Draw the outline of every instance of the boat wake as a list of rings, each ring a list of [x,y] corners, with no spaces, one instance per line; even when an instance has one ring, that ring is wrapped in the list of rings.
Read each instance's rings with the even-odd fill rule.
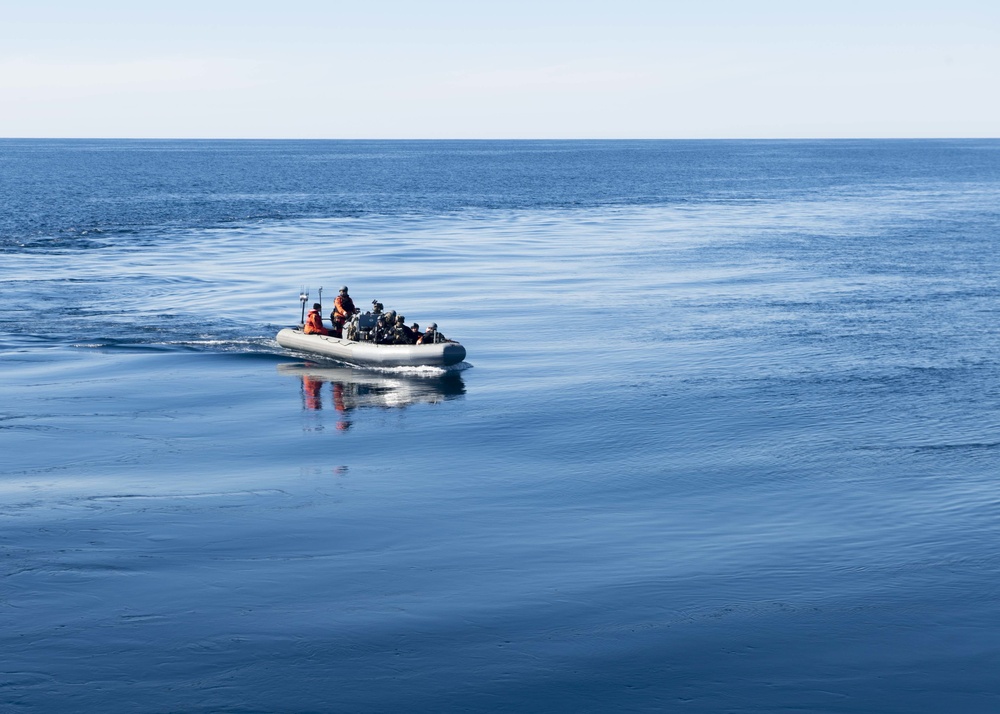
[[[425,365],[417,366],[373,366],[357,365],[358,368],[395,375],[424,377],[433,377],[462,372],[473,367],[471,363],[465,362],[461,362],[456,364],[445,367]]]

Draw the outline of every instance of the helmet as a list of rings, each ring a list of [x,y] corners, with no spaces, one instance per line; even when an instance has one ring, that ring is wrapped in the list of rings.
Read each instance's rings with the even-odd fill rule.
[[[402,315],[397,315],[396,320],[396,322],[400,324],[405,323],[405,317]]]
[[[431,323],[428,327],[429,330],[436,330],[437,328],[437,327],[436,323]]]
[[[322,308],[321,304],[317,302],[313,304],[313,309],[318,310],[322,309]]]
[[[341,287],[339,292],[343,293],[347,293],[348,291],[348,287],[346,286],[342,286],[344,287]]]

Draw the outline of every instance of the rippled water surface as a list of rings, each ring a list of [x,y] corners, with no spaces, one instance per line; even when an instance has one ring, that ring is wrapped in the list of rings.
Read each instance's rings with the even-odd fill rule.
[[[1000,278],[1000,142],[0,142],[0,639],[0,711],[369,712],[400,711],[998,712],[1000,531]],[[465,344],[469,358],[455,370],[369,370],[284,352],[272,339],[279,327],[298,323],[300,289],[327,304],[345,282],[361,306],[374,299]]]

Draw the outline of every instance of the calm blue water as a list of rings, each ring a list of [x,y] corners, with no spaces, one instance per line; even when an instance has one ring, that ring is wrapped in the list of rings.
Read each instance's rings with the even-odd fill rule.
[[[201,712],[1000,712],[1000,326],[1000,141],[672,142],[248,142],[0,140],[0,146],[0,695],[0,711]],[[375,299],[464,343],[470,357],[457,371],[376,371],[309,362],[276,346],[274,332],[298,321],[300,288],[330,303],[342,283],[362,306]]]

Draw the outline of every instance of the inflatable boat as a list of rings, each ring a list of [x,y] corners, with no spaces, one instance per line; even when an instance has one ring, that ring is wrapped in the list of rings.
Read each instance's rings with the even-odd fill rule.
[[[301,328],[284,328],[278,332],[276,339],[281,347],[363,366],[396,367],[409,367],[426,366],[445,367],[462,362],[466,356],[466,350],[460,343],[448,341],[431,344],[410,345],[404,344],[383,344],[367,341],[358,341],[326,335],[304,333]]]
[[[392,367],[447,367],[462,362],[466,356],[466,350],[460,343],[445,339],[436,330],[436,325],[431,324],[423,339],[433,338],[432,342],[421,344],[407,344],[413,337],[412,331],[404,326],[396,326],[396,312],[384,313],[382,303],[372,300],[372,310],[362,313],[356,309],[348,324],[338,331],[342,336],[304,331],[308,292],[304,291],[299,295],[302,316],[300,326],[281,329],[276,336],[277,342],[285,348],[361,366]],[[308,322],[317,327],[322,327],[321,303],[315,303]],[[347,287],[340,289],[343,295],[347,295]]]

